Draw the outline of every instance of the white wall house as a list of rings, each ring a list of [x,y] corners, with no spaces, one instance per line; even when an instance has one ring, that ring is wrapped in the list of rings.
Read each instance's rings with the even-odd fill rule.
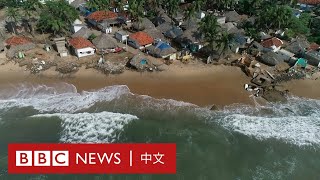
[[[79,49],[74,48],[74,53],[75,51],[76,56],[80,58],[85,56],[94,55],[95,53],[95,49],[91,47],[88,47]]]
[[[93,44],[88,40],[82,37],[76,37],[69,40],[69,44],[71,48],[71,49],[78,58],[86,56],[93,55],[95,54],[95,49]]]

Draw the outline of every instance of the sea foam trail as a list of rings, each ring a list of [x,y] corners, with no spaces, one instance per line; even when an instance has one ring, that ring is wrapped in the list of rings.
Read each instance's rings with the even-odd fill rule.
[[[6,109],[14,107],[26,107],[31,106],[40,111],[41,112],[53,112],[68,113],[72,113],[88,108],[92,106],[98,102],[102,102],[111,101],[121,96],[126,94],[130,94],[129,88],[125,85],[113,86],[103,88],[96,91],[88,92],[90,91],[84,91],[81,93],[76,93],[76,89],[73,85],[65,84],[60,90],[60,86],[56,87],[50,87],[42,85],[29,87],[30,86],[21,86],[16,89],[15,93],[11,93],[11,97],[1,98],[2,97],[0,94],[0,109]]]
[[[126,114],[115,113],[107,112],[102,112],[98,113],[90,113],[68,114],[63,114],[59,113],[55,114],[42,114],[31,116],[34,117],[58,117],[62,119],[62,125],[63,131],[62,129],[60,141],[63,142],[74,143],[81,142],[96,143],[100,143],[113,142],[117,140],[117,136],[121,131],[125,125],[134,120],[138,119],[138,117],[132,115]]]
[[[223,112],[224,116],[218,120],[219,124],[228,130],[237,132],[261,140],[274,138],[282,141],[300,146],[311,145],[320,145],[320,100],[293,97],[289,97],[288,103],[270,103],[264,106],[258,108],[242,107],[233,112],[229,109]]]

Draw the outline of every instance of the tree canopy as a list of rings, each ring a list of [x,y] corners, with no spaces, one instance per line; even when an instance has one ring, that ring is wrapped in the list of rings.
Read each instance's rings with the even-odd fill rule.
[[[38,23],[37,26],[40,30],[52,32],[54,35],[66,33],[69,29],[71,24],[79,17],[78,11],[76,10],[65,1],[63,0],[59,0],[57,1],[48,1],[46,4],[45,8],[40,15],[40,18]]]

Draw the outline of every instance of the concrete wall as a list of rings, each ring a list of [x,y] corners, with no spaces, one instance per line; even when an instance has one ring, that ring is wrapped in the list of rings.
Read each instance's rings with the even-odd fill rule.
[[[81,57],[92,55],[94,55],[95,51],[95,49],[90,47],[86,47],[88,48],[76,49],[74,49],[74,51],[76,55],[76,56],[80,58]]]

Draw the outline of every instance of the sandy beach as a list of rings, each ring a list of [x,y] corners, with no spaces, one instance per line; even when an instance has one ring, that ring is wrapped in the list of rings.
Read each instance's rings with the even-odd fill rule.
[[[130,89],[132,93],[143,95],[148,95],[157,98],[162,98],[171,99],[193,103],[202,106],[210,106],[214,104],[220,107],[236,103],[253,104],[253,100],[248,92],[243,89],[243,85],[249,82],[250,78],[243,73],[240,68],[228,66],[220,65],[188,64],[188,65],[177,63],[170,65],[168,70],[161,72],[144,72],[142,73],[128,70],[121,74],[115,75],[105,75],[93,69],[80,68],[80,70],[74,74],[67,76],[63,76],[56,71],[54,67],[37,75],[30,74],[24,67],[20,67],[16,64],[11,62],[0,66],[0,84],[6,85],[8,84],[25,83],[44,84],[48,85],[59,82],[64,82],[72,84],[76,86],[79,92],[99,89],[107,86],[118,85],[127,85]],[[284,84],[284,88],[288,89],[293,95],[311,98],[320,99],[320,80],[296,80]]]

